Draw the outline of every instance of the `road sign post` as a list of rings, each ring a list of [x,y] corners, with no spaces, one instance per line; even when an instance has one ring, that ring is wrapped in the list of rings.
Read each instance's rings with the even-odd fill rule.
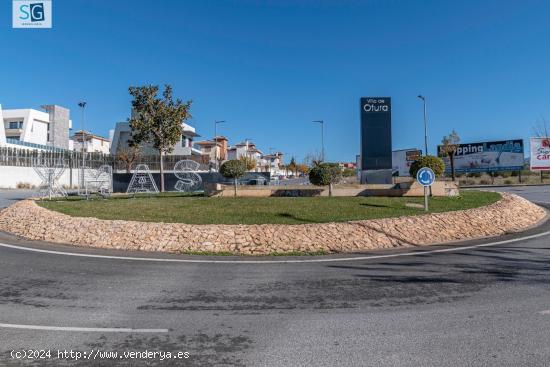
[[[428,189],[435,181],[435,174],[432,169],[427,167],[423,167],[417,172],[416,179],[419,184],[423,186],[424,190],[424,207],[425,211],[429,211],[428,198]]]

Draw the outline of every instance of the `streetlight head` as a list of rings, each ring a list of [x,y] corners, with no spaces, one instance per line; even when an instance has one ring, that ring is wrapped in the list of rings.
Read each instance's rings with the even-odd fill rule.
[[[419,94],[417,97],[418,98],[424,100],[425,100],[425,97]]]
[[[225,120],[219,120],[214,122],[217,124],[218,123],[224,123],[227,121]]]
[[[82,108],[84,108],[86,106],[87,102],[83,101],[82,101],[78,103],[78,106]]]
[[[320,123],[324,123],[324,120],[313,120],[312,122]]]

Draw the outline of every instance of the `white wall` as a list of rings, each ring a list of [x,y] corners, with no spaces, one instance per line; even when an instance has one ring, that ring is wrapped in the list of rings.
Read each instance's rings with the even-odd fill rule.
[[[16,188],[19,183],[29,184],[37,187],[41,184],[41,180],[32,167],[4,166],[0,166],[0,188],[7,188],[11,189]],[[58,181],[62,185],[69,186],[71,181],[71,172],[67,168]],[[75,187],[78,183],[79,169],[72,169],[72,183]]]
[[[100,152],[106,154],[110,154],[110,142],[105,140],[93,138],[86,141],[84,146],[85,152]],[[72,146],[72,150],[79,152],[82,150],[82,142],[75,140],[70,140]]]

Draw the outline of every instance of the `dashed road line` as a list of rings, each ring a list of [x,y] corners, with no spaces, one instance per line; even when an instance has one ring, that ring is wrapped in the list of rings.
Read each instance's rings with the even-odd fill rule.
[[[167,329],[144,329],[122,328],[110,328],[88,327],[68,327],[54,326],[34,325],[16,324],[0,323],[0,328],[17,329],[35,330],[52,331],[63,331],[86,332],[99,332],[122,333],[166,333],[170,331]]]

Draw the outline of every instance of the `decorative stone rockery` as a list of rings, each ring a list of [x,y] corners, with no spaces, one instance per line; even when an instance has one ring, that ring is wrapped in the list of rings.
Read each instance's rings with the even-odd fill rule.
[[[94,218],[73,217],[40,207],[32,200],[20,201],[0,212],[0,230],[30,239],[82,246],[131,250],[174,252],[204,251],[213,252],[230,252],[243,255],[261,255],[290,252],[314,252],[341,253],[393,247],[426,245],[445,242],[501,235],[506,233],[522,231],[541,222],[546,216],[545,210],[530,202],[515,195],[503,194],[501,200],[488,206],[460,211],[372,220],[291,225],[273,224],[251,225],[198,225],[171,223],[157,223],[116,220],[102,220]]]

